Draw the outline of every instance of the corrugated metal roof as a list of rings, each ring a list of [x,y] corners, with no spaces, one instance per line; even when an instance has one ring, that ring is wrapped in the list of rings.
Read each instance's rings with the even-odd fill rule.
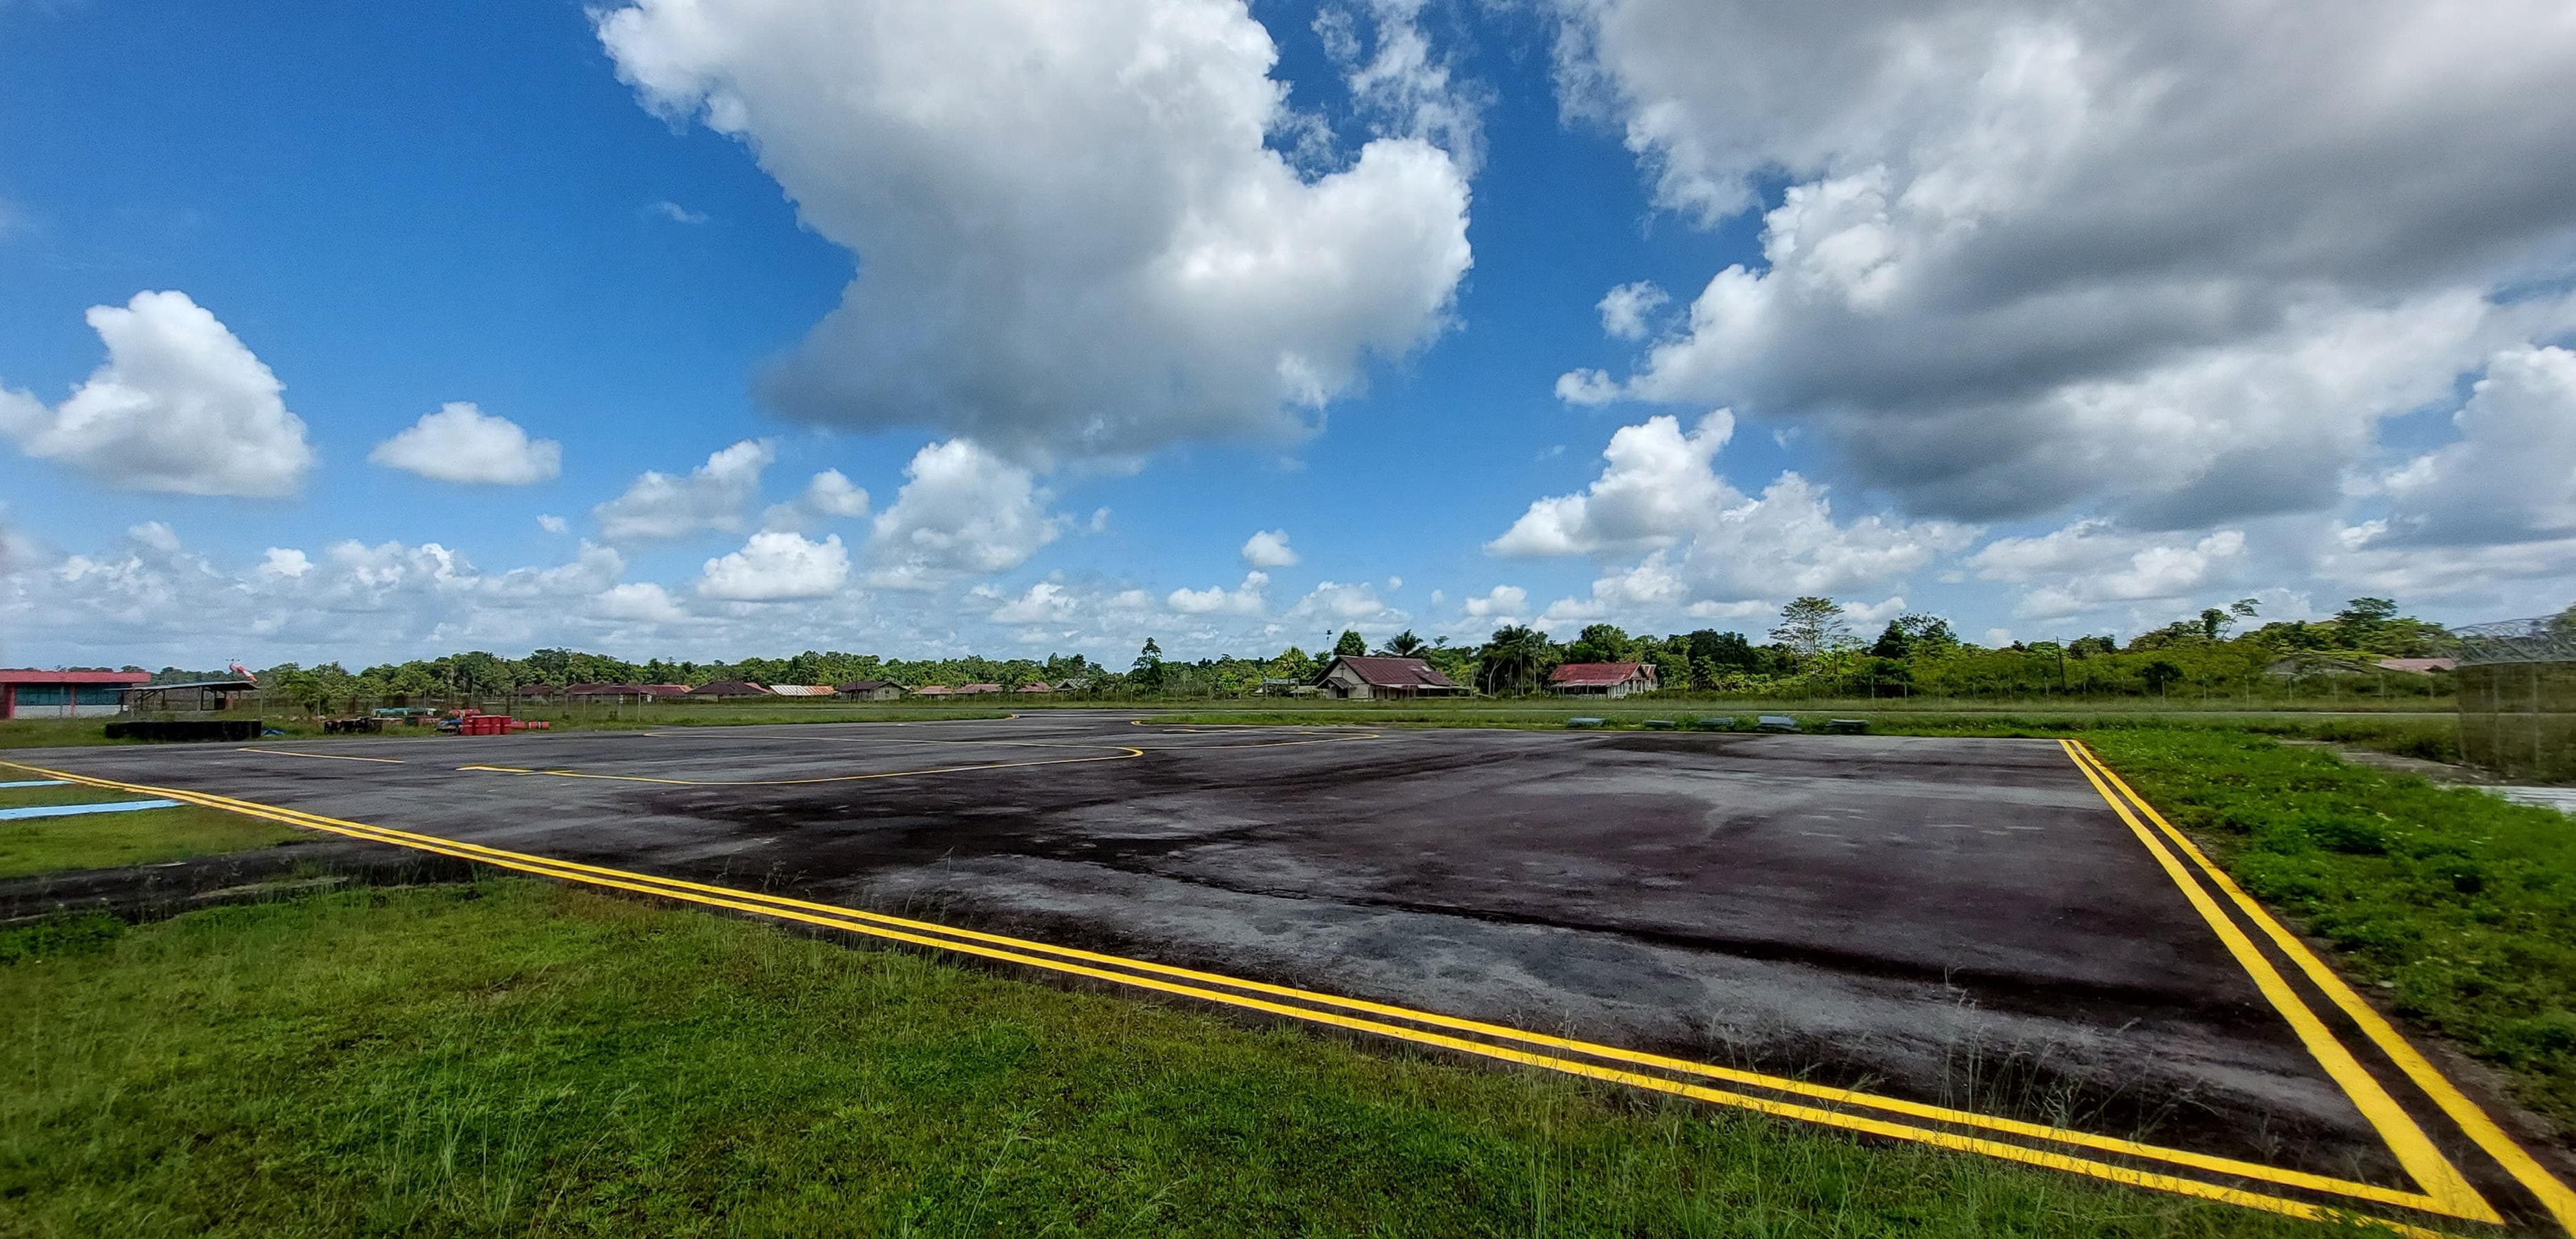
[[[52,671],[32,669],[0,669],[0,683],[15,684],[144,684],[151,678],[149,673],[116,671]]]
[[[1364,682],[1374,687],[1390,688],[1439,687],[1456,689],[1456,684],[1421,658],[1370,656],[1337,656],[1334,661],[1347,666]],[[1328,664],[1325,674],[1331,673]]]
[[[1642,678],[1640,662],[1572,663],[1560,665],[1550,673],[1548,684],[1554,686],[1611,686],[1636,678]]]
[[[769,690],[758,684],[736,680],[710,682],[692,689],[690,695],[702,695],[714,697],[729,696],[752,696],[769,695]]]
[[[844,683],[838,686],[838,691],[848,693],[866,693],[889,687],[902,687],[889,681],[878,679],[868,679]]]
[[[770,685],[768,691],[774,695],[798,697],[826,697],[835,695],[836,690],[830,685]]]

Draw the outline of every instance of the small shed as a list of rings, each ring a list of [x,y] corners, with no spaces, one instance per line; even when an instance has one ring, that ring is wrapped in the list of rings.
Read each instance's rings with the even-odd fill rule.
[[[890,701],[899,699],[906,693],[903,687],[890,681],[878,679],[868,679],[839,684],[835,691],[840,697],[851,700]]]
[[[1610,662],[1606,663],[1571,663],[1560,665],[1551,672],[1548,681],[1548,688],[1559,695],[1616,698],[1656,691],[1659,686],[1657,667],[1650,663],[1634,662]]]
[[[2448,657],[2423,657],[2419,658],[2384,658],[2379,660],[2378,665],[2381,670],[2420,674],[2455,671],[2458,665],[2457,659]]]
[[[912,694],[919,697],[926,697],[943,698],[955,695],[956,690],[947,686],[934,684],[920,686],[912,690]]]
[[[822,698],[836,696],[837,690],[831,685],[786,685],[768,685],[769,692],[773,695],[783,697]]]
[[[721,699],[771,696],[770,690],[759,684],[738,680],[719,680],[698,686],[689,691],[691,697]]]
[[[1016,692],[1023,694],[1051,694],[1055,691],[1048,683],[1041,681],[1033,681],[1019,687]]]
[[[1005,691],[1004,686],[998,683],[970,683],[956,687],[954,691],[956,695],[998,694]]]
[[[1362,700],[1460,695],[1464,690],[1420,657],[1335,656],[1314,681],[1319,690],[1337,699]]]

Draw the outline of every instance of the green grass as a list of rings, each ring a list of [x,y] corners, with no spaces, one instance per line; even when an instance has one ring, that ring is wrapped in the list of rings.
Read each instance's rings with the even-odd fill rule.
[[[903,953],[854,950],[727,918],[657,909],[547,884],[518,880],[221,908],[136,928],[98,917],[0,934],[0,1235],[658,1234],[1107,1235],[2282,1235],[2326,1232],[2309,1224],[1906,1145],[1874,1147],[1822,1130],[1523,1072],[1497,1072],[1362,1049],[1295,1030],[1250,1031],[1204,1013],[1018,981]]]
[[[266,847],[300,838],[300,833],[282,824],[192,805],[172,808],[74,817],[0,821],[0,879],[69,870],[123,867]],[[42,788],[0,789],[0,808],[132,800],[144,797],[78,785]],[[35,776],[0,763],[0,782]]]
[[[2242,732],[2132,728],[2092,733],[2087,742],[2178,826],[2193,834],[2246,889],[2338,947],[2338,968],[2380,992],[2410,1022],[2440,1033],[2504,1071],[2523,1102],[2568,1129],[2576,1129],[2576,821],[2561,813],[2379,771]]]

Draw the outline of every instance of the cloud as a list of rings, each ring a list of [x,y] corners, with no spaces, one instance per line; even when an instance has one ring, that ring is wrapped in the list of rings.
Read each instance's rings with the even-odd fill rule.
[[[693,226],[706,224],[710,217],[703,212],[694,211],[668,200],[660,200],[650,204],[648,210],[671,222]]]
[[[2343,475],[2371,454],[2381,421],[2439,400],[2495,351],[2548,339],[2572,325],[2564,288],[2576,210],[2565,168],[2576,161],[2576,96],[2554,86],[2576,74],[2576,28],[2537,0],[2437,9],[2391,0],[2331,7],[2189,0],[2150,11],[1972,0],[1858,10],[1693,0],[1565,0],[1558,83],[1568,109],[1619,131],[1663,207],[1702,227],[1760,210],[1762,260],[1715,272],[1677,325],[1656,335],[1625,380],[1577,368],[1558,385],[1567,400],[1716,404],[1816,425],[1869,486],[1888,490],[1912,511],[1972,519],[2038,516],[2073,507],[2142,527],[2180,527],[2334,507]],[[1605,300],[1611,338],[1632,338]]]
[[[743,527],[743,510],[758,494],[761,474],[776,456],[769,440],[742,440],[711,454],[707,461],[683,478],[650,470],[639,476],[619,498],[597,505],[592,511],[610,541],[659,540],[678,538],[701,530],[738,531]]]
[[[546,514],[541,514],[536,517],[536,522],[543,531],[552,534],[563,534],[569,531],[569,522],[561,516]]]
[[[1406,613],[1388,606],[1376,594],[1373,587],[1365,583],[1350,584],[1322,581],[1286,613],[1291,620],[1324,620],[1351,626],[1390,629],[1393,623],[1404,618]]]
[[[2382,531],[2367,541],[2388,545],[2436,546],[2553,540],[2576,534],[2576,353],[2561,347],[2521,347],[2496,353],[2452,419],[2458,440],[2416,458],[2381,481],[2392,508]]]
[[[1067,456],[1130,456],[1182,440],[1289,440],[1313,430],[1325,405],[1355,387],[1366,355],[1403,355],[1440,333],[1469,262],[1466,166],[1436,141],[1459,141],[1459,128],[1439,118],[1430,57],[1397,47],[1410,34],[1380,24],[1380,49],[1399,49],[1360,101],[1361,111],[1403,105],[1420,121],[1369,141],[1344,165],[1303,174],[1269,139],[1311,127],[1288,107],[1269,34],[1237,1],[1129,0],[1069,7],[1030,0],[972,0],[925,6],[882,0],[641,0],[596,11],[597,32],[620,76],[656,114],[694,120],[741,141],[798,206],[803,223],[857,255],[859,270],[838,307],[759,380],[764,400],[802,421],[869,429],[914,425],[1001,446],[1029,464]]]
[[[626,565],[615,550],[585,542],[569,562],[486,573],[463,554],[439,543],[332,541],[316,551],[272,546],[247,567],[230,568],[185,547],[178,534],[162,522],[146,522],[128,530],[121,544],[44,564],[26,563],[0,576],[0,626],[22,642],[89,654],[77,661],[161,657],[202,661],[229,655],[319,661],[418,656],[462,648],[524,646],[542,637],[561,642],[596,634],[589,600],[613,586]]]
[[[1349,5],[1322,4],[1312,25],[1331,61],[1340,69],[1355,105],[1376,136],[1414,138],[1454,155],[1463,175],[1472,177],[1483,156],[1481,112],[1492,103],[1491,92],[1479,83],[1453,79],[1453,66],[1434,50],[1420,23],[1423,0],[1367,0],[1357,15]]]
[[[1614,287],[1602,298],[1597,307],[1605,334],[1621,340],[1644,340],[1650,333],[1650,317],[1670,300],[1669,295],[1658,286],[1646,280]],[[1602,374],[1600,381],[1607,383],[1607,376]]]
[[[706,561],[696,590],[705,597],[727,600],[764,602],[825,597],[841,590],[850,573],[850,560],[838,535],[829,535],[819,544],[792,532],[766,530],[752,534],[743,549]]]
[[[1624,389],[1607,372],[1599,369],[1578,369],[1559,376],[1554,385],[1554,393],[1559,400],[1582,407],[1590,407],[1608,404],[1621,398]]]
[[[1064,623],[1072,620],[1081,606],[1081,598],[1060,583],[1049,581],[1034,583],[1022,596],[1004,603],[990,612],[988,618],[998,623],[1019,624],[1042,623]]]
[[[1165,600],[1169,608],[1178,613],[1194,615],[1216,613],[1243,615],[1260,615],[1266,610],[1264,590],[1270,578],[1266,573],[1256,570],[1248,573],[1234,591],[1215,585],[1203,590],[1175,589]]]
[[[1484,595],[1465,599],[1462,604],[1463,613],[1470,618],[1495,618],[1498,623],[1509,624],[1518,615],[1526,610],[1528,595],[1526,590],[1517,586],[1497,585]]]
[[[763,514],[763,526],[768,529],[804,531],[834,519],[854,519],[866,516],[870,509],[870,496],[836,469],[828,469],[814,475],[798,498],[790,502],[774,505]]]
[[[892,505],[876,518],[869,553],[876,566],[870,581],[890,588],[929,589],[957,576],[989,574],[1015,568],[1061,534],[1065,521],[1044,511],[1045,496],[1036,486],[1031,471],[997,457],[972,440],[962,438],[925,445],[905,468],[907,480]]]
[[[561,472],[561,444],[553,440],[531,440],[523,429],[506,418],[485,414],[474,403],[450,402],[373,448],[368,461],[445,482],[520,485],[552,479]]]
[[[1943,522],[1911,522],[1875,515],[1837,523],[1824,489],[1793,472],[1780,474],[1759,496],[1746,496],[1715,471],[1715,458],[1733,436],[1734,418],[1724,409],[1708,414],[1686,435],[1675,417],[1660,415],[1613,432],[1601,474],[1581,493],[1538,499],[1487,551],[1505,557],[1587,556],[1611,565],[1593,584],[1590,601],[1563,600],[1549,609],[1554,619],[1679,611],[1696,602],[1841,592],[1894,582],[1969,541],[1971,530]]]
[[[1270,569],[1294,566],[1300,562],[1300,556],[1290,545],[1289,536],[1285,530],[1264,530],[1251,535],[1243,545],[1239,553],[1245,561],[1257,568]]]
[[[2180,604],[2198,592],[2239,582],[2249,564],[2247,535],[2238,529],[2221,529],[2196,539],[2124,530],[2102,519],[2085,519],[2040,536],[1998,538],[1962,561],[1981,580],[2026,586],[2013,614],[2022,618],[2057,619],[2095,615],[2114,604]]]
[[[282,383],[222,323],[180,291],[137,293],[125,307],[94,306],[85,319],[107,347],[107,361],[62,403],[49,411],[29,394],[0,389],[0,430],[30,456],[61,461],[119,489],[249,497],[283,497],[295,493],[316,461],[302,422],[282,403]]]
[[[592,599],[592,606],[599,615],[607,619],[658,625],[686,622],[693,617],[661,585],[647,582],[619,584],[601,592]]]

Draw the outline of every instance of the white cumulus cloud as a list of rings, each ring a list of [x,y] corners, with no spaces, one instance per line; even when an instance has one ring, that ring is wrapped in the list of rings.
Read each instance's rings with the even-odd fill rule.
[[[1967,542],[1971,531],[1945,522],[1909,522],[1879,514],[1837,522],[1824,488],[1793,472],[1780,474],[1759,496],[1746,496],[1716,471],[1715,459],[1733,435],[1734,418],[1718,409],[1685,434],[1676,418],[1660,415],[1613,432],[1601,474],[1582,492],[1538,499],[1487,551],[1506,557],[1588,556],[1609,565],[1586,601],[1566,600],[1550,607],[1556,620],[1683,610],[1693,603],[1806,594],[1830,594],[1894,582]]]
[[[1659,205],[1702,227],[1759,212],[1762,258],[1713,273],[1677,323],[1658,329],[1614,291],[1602,304],[1608,335],[1649,345],[1625,380],[1588,367],[1567,372],[1558,394],[1579,405],[1624,397],[1675,405],[1718,404],[1818,426],[1866,481],[1920,512],[1963,518],[2035,517],[2071,508],[2149,528],[2332,509],[2345,473],[2371,455],[2382,421],[2438,401],[2497,350],[2549,340],[2572,324],[2564,289],[2576,202],[2576,28],[2550,0],[2428,6],[2397,0],[2261,4],[2187,0],[2146,9],[1985,0],[1861,6],[1784,6],[1741,0],[1565,0],[1558,80],[1569,110],[1608,123],[1636,155]]]
[[[907,589],[931,589],[955,577],[1000,572],[1016,567],[1061,534],[1065,521],[1044,511],[1045,499],[1030,470],[1000,458],[972,440],[962,438],[925,445],[905,468],[906,481],[892,505],[875,518],[869,554],[875,566],[870,579],[878,585]]]
[[[1245,561],[1257,568],[1270,569],[1294,566],[1300,561],[1300,556],[1290,545],[1289,536],[1285,530],[1267,530],[1256,532],[1247,539],[1240,552]]]
[[[205,495],[281,497],[295,493],[316,460],[302,421],[284,406],[280,381],[230,330],[181,291],[138,292],[125,307],[95,306],[85,316],[107,348],[107,361],[62,403],[49,410],[28,393],[0,389],[0,430],[30,456],[63,462],[117,488]]]
[[[768,440],[744,440],[712,453],[705,463],[683,478],[651,470],[639,476],[620,497],[593,508],[605,537],[613,541],[672,539],[703,530],[736,531],[742,529],[744,508],[758,496],[762,473],[775,457],[774,447]]]
[[[532,440],[520,426],[505,418],[484,413],[472,402],[450,402],[378,445],[370,452],[369,461],[443,482],[520,485],[552,479],[560,474],[562,449],[555,440]]]
[[[1256,570],[1247,574],[1239,586],[1231,591],[1220,585],[1201,590],[1176,589],[1166,598],[1166,604],[1175,612],[1193,615],[1219,613],[1242,615],[1259,615],[1267,608],[1264,591],[1269,579],[1266,573]]]
[[[1374,9],[1382,55],[1354,68],[1361,110],[1406,115],[1331,169],[1296,167],[1269,139],[1315,128],[1289,107],[1269,34],[1239,0],[1113,0],[1073,6],[1030,0],[968,0],[926,5],[877,0],[639,0],[595,10],[599,39],[646,107],[740,139],[818,233],[857,254],[859,272],[836,309],[760,382],[766,400],[801,420],[871,429],[915,424],[1001,446],[1030,463],[1062,456],[1129,456],[1182,439],[1289,439],[1311,429],[1321,408],[1358,382],[1364,356],[1404,354],[1440,332],[1469,259],[1467,168],[1442,142],[1461,142],[1463,110],[1447,106],[1437,57],[1411,43],[1403,6]]]
[[[697,589],[702,596],[723,600],[764,602],[825,597],[841,590],[850,573],[850,559],[838,535],[830,535],[818,544],[794,532],[766,530],[752,534],[743,549],[706,561]]]
[[[814,475],[803,492],[793,501],[772,506],[763,515],[763,528],[803,532],[833,519],[854,519],[866,516],[870,509],[870,496],[836,469],[828,469]]]

